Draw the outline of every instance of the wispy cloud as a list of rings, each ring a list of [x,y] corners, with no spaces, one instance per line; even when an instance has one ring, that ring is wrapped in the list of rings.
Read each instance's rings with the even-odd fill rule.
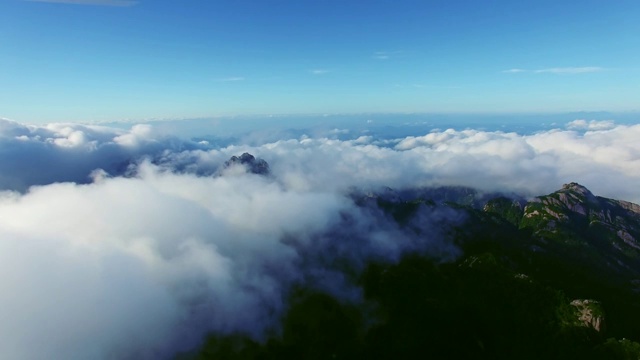
[[[402,88],[407,89],[411,88],[418,89],[459,89],[462,87],[454,85],[449,85],[421,83],[414,83],[410,84],[404,83],[396,83],[392,85],[395,88]]]
[[[543,73],[564,74],[573,74],[590,73],[603,71],[604,69],[600,67],[562,67],[560,68],[551,68],[535,70],[536,73]]]
[[[216,81],[221,82],[232,82],[243,81],[246,79],[243,77],[228,77],[226,78],[221,78],[216,80]]]
[[[397,56],[398,55],[402,53],[402,51],[378,51],[373,53],[372,58],[378,60],[387,60]]]
[[[526,72],[527,70],[516,68],[512,68],[514,69],[510,69],[502,71],[504,73],[517,73]]]
[[[390,55],[386,54],[388,53],[381,52],[377,52],[372,56],[374,59],[381,60],[386,60],[390,58]]]
[[[326,74],[330,72],[331,72],[331,70],[325,69],[314,69],[309,71],[315,75],[321,75]]]
[[[562,67],[550,68],[531,70],[522,69],[518,68],[514,68],[502,71],[502,73],[522,73],[526,72],[533,73],[539,73],[562,74],[579,74],[599,72],[607,69],[600,67],[589,66],[587,67]]]
[[[128,7],[133,6],[139,3],[139,1],[129,0],[23,0],[26,1],[33,2],[56,3],[62,4],[83,5],[105,6],[122,7]]]

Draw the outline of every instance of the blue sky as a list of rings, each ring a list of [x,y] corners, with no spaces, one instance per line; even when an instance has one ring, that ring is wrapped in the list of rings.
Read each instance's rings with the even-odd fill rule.
[[[24,122],[139,120],[155,118],[169,119],[251,114],[352,113],[402,112],[477,113],[601,111],[639,111],[640,85],[640,2],[635,0],[603,1],[476,1],[379,0],[373,1],[317,0],[139,0],[1,0],[0,5],[0,116]]]

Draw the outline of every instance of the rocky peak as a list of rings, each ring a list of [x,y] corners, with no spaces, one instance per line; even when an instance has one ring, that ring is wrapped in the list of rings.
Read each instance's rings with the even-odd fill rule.
[[[563,185],[561,189],[545,196],[539,196],[532,200],[525,208],[525,218],[537,217],[541,216],[548,220],[552,220],[551,225],[554,226],[556,221],[566,221],[572,216],[580,216],[584,217],[589,216],[589,211],[599,207],[598,200],[587,188],[574,182]]]
[[[601,259],[592,261],[600,263],[606,263],[609,268],[622,272],[627,272],[632,269],[640,274],[640,206],[627,202],[595,196],[585,187],[577,183],[573,182],[563,185],[561,189],[547,195],[536,197],[526,204],[519,224],[519,228],[528,228],[539,238],[582,247],[583,250],[577,253],[584,258],[590,256]],[[511,214],[502,209],[508,209],[507,204],[504,200],[501,208],[495,204],[484,211],[501,214],[504,219],[510,219],[504,214]]]
[[[580,184],[575,182],[569,182],[571,183],[563,184],[561,189],[566,190],[570,190],[582,193],[591,193],[587,188]]]
[[[571,194],[576,198],[582,201],[591,202],[596,202],[596,197],[585,187],[575,182],[571,182],[563,185],[561,190],[557,191],[557,193],[567,193]]]
[[[255,174],[264,175],[268,175],[270,172],[269,165],[265,160],[257,158],[250,154],[246,152],[239,156],[240,157],[233,155],[229,160],[224,163],[224,169],[236,165],[241,165],[246,167],[248,172]]]

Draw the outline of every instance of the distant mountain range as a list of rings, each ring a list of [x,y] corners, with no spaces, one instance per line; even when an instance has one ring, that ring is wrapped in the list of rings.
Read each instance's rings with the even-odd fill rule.
[[[452,187],[400,190],[387,189],[376,193],[354,193],[353,198],[358,206],[380,210],[401,227],[415,226],[420,209],[454,210],[463,214],[465,221],[449,229],[449,239],[463,251],[453,262],[418,253],[407,253],[398,263],[370,262],[362,272],[354,275],[363,295],[362,303],[349,303],[313,289],[299,288],[291,296],[289,310],[282,319],[282,326],[260,343],[242,334],[220,335],[212,333],[200,350],[177,357],[188,359],[565,359],[640,359],[640,205],[596,196],[579,183],[569,183],[553,193],[529,199],[503,194],[484,194],[469,188]]]

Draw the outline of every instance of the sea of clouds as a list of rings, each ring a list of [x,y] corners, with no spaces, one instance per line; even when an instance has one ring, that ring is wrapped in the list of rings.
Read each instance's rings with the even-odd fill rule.
[[[446,239],[444,224],[461,224],[465,215],[452,210],[421,208],[412,226],[401,228],[374,207],[357,205],[352,194],[380,190],[387,186],[396,189],[435,186],[469,186],[485,192],[514,193],[526,197],[548,193],[573,180],[586,186],[596,194],[640,203],[640,125],[618,125],[610,121],[576,120],[558,128],[529,134],[480,130],[438,130],[392,140],[363,133],[349,133],[350,129],[337,129],[322,136],[301,136],[220,146],[210,142],[177,137],[149,123],[123,128],[74,124],[27,125],[0,119],[0,310],[0,358],[42,359],[165,358],[196,347],[206,332],[229,333],[240,332],[260,339],[266,330],[274,330],[287,306],[287,296],[294,286],[303,285],[332,293],[345,301],[358,301],[361,294],[339,267],[338,260],[360,271],[367,261],[396,261],[405,253],[418,251],[447,261],[459,253]],[[266,176],[249,173],[241,165],[224,168],[225,161],[246,151],[268,162],[272,173]]]

